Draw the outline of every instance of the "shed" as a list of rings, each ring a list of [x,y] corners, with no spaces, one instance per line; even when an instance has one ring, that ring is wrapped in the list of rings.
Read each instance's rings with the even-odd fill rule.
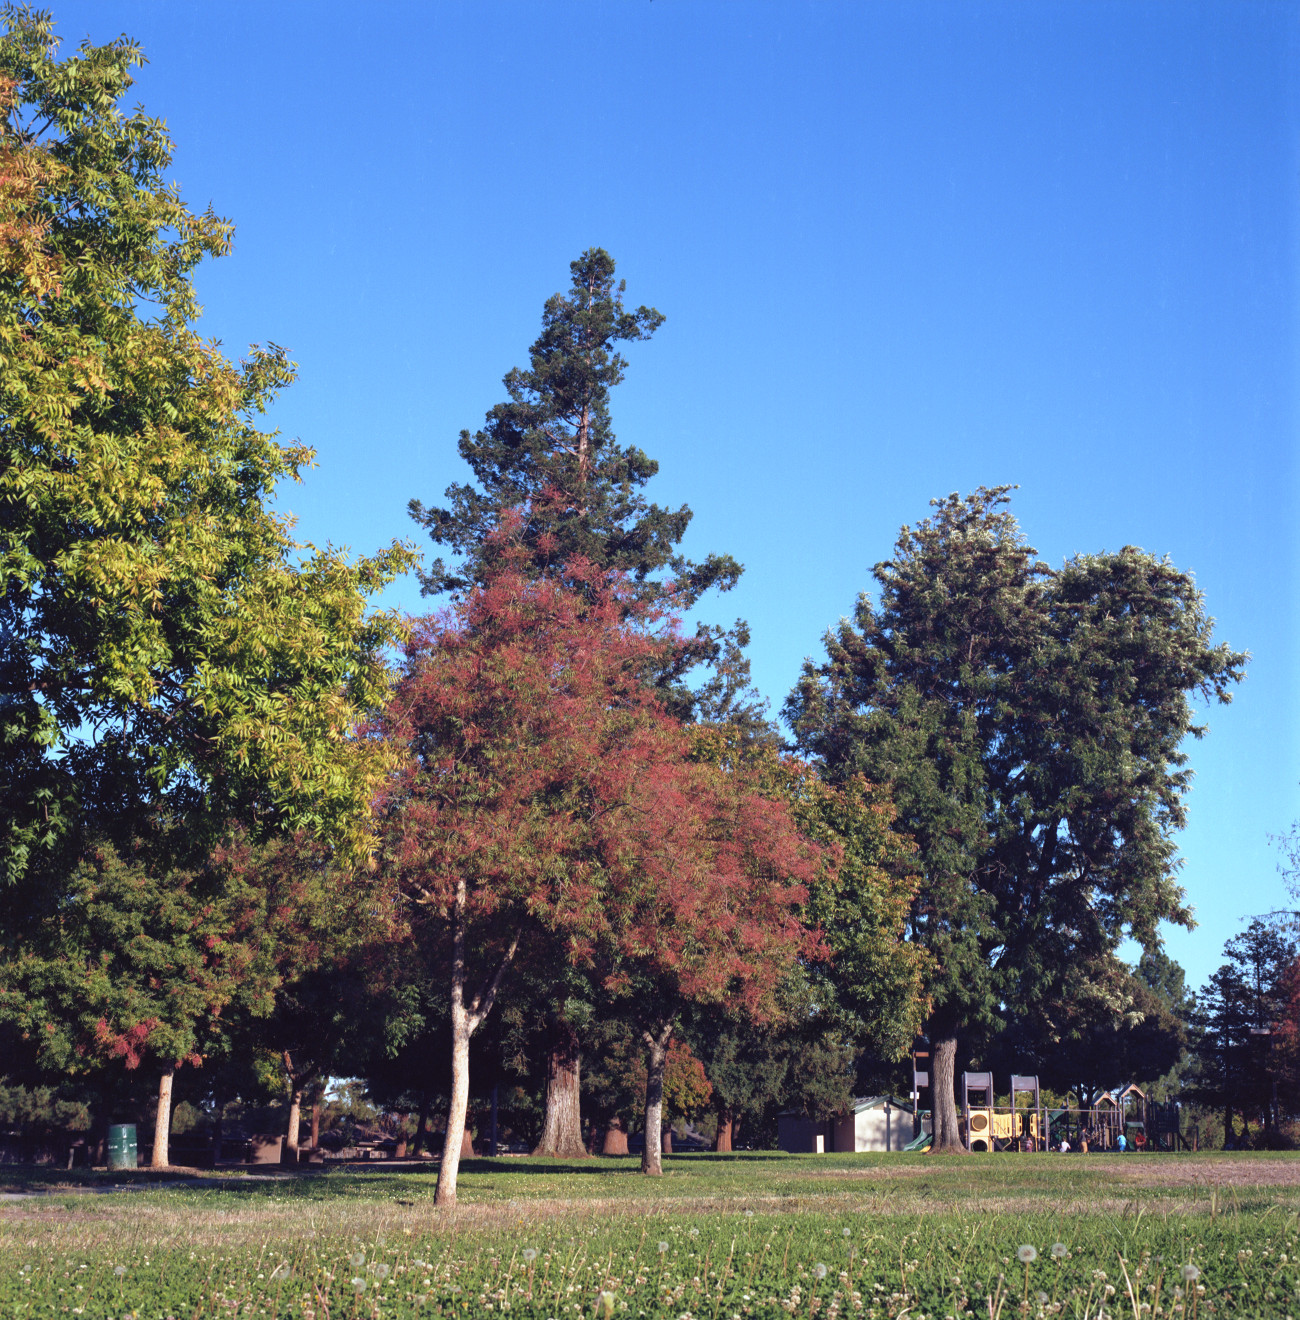
[[[834,1122],[833,1149],[837,1152],[900,1151],[914,1138],[914,1113],[909,1103],[890,1096],[876,1096],[856,1100],[851,1111]]]
[[[827,1124],[794,1112],[786,1112],[778,1115],[778,1145],[782,1150],[793,1153],[820,1153],[833,1148],[826,1135]]]

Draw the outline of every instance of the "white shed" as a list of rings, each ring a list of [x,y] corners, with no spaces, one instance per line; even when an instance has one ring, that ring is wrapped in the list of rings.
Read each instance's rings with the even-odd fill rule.
[[[913,1109],[905,1102],[886,1095],[856,1100],[851,1111],[834,1122],[833,1149],[837,1152],[900,1151],[913,1139]]]

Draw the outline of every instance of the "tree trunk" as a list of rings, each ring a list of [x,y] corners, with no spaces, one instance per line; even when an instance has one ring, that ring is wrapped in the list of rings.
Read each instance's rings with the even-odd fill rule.
[[[297,1166],[299,1159],[299,1131],[301,1124],[302,1087],[295,1087],[291,1090],[288,1120],[282,1164]]]
[[[640,1170],[645,1174],[657,1176],[662,1174],[662,1118],[663,1088],[668,1046],[674,1026],[670,1023],[655,1036],[648,1031],[642,1033],[647,1049],[646,1057],[647,1079],[644,1118],[645,1139]]]
[[[731,1153],[733,1149],[733,1116],[729,1108],[724,1105],[717,1109],[717,1131],[714,1148],[715,1152],[722,1153]]]
[[[152,1168],[165,1168],[169,1166],[169,1137],[171,1120],[173,1084],[176,1070],[171,1068],[160,1076],[153,1145],[150,1164]]]
[[[613,1116],[607,1125],[603,1141],[602,1154],[606,1156],[625,1156],[629,1154],[627,1133],[624,1127],[622,1119],[618,1116]]]
[[[673,1153],[672,1134],[672,1130],[670,1126],[664,1126],[662,1129],[662,1153],[669,1154]]]
[[[964,1151],[965,1147],[961,1137],[955,1098],[955,1067],[957,1040],[951,1035],[932,1040],[934,1072],[932,1090],[933,1111],[932,1116],[932,1152]]]
[[[463,1005],[463,979],[458,991],[454,986],[452,1000],[452,1080],[450,1106],[445,1131],[442,1157],[435,1193],[435,1205],[453,1207],[456,1203],[456,1184],[466,1131],[469,1082],[469,1047],[470,1035],[469,1016]]]
[[[532,1153],[536,1156],[544,1155],[565,1158],[587,1158],[588,1152],[582,1137],[580,1106],[580,1044],[576,1033],[569,1023],[560,1018],[551,1028],[544,1124],[541,1139]]]
[[[456,1188],[459,1165],[468,1137],[466,1126],[469,1086],[469,1039],[490,1011],[502,979],[517,950],[520,935],[515,934],[491,978],[466,1006],[465,997],[467,976],[466,941],[468,894],[466,880],[458,877],[451,919],[452,945],[450,999],[452,1035],[451,1099],[435,1195],[435,1205],[448,1207],[456,1205]]]
[[[218,1097],[216,1107],[211,1146],[213,1164],[214,1170],[223,1159],[223,1133],[225,1102]]]
[[[416,1132],[413,1141],[412,1152],[414,1156],[418,1157],[427,1144],[427,1125],[430,1106],[430,1095],[426,1092],[422,1092]]]
[[[320,1144],[321,1103],[318,1099],[313,1102],[311,1109],[310,1142],[313,1151],[318,1151]]]

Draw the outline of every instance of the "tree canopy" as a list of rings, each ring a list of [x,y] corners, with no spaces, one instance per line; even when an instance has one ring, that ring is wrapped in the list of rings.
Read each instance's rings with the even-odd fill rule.
[[[283,349],[268,345],[237,366],[196,332],[195,267],[230,250],[233,227],[210,210],[195,215],[165,178],[173,150],[162,121],[119,108],[142,53],[126,38],[59,59],[49,16],[11,6],[0,46],[0,709],[0,873],[12,881],[89,822],[126,841],[162,798],[171,813],[202,814],[222,825],[236,810],[360,842],[369,798],[382,772],[382,747],[347,737],[358,714],[382,699],[387,686],[381,650],[397,633],[393,617],[367,611],[367,599],[409,561],[400,546],[359,561],[295,542],[289,520],[269,507],[277,487],[310,463],[312,451],[256,429],[255,420],[294,373]]]
[[[957,1142],[950,1062],[958,1034],[977,1041],[1010,1020],[1048,1041],[1060,1034],[1063,1010],[1092,983],[1123,936],[1154,946],[1160,921],[1190,922],[1177,884],[1174,833],[1183,825],[1190,777],[1183,741],[1204,732],[1194,721],[1191,698],[1227,701],[1248,657],[1211,640],[1212,622],[1191,576],[1133,547],[1070,559],[1056,572],[1039,561],[1007,509],[1009,487],[938,500],[934,516],[900,533],[893,560],[876,565],[879,601],[861,595],[853,619],[826,636],[827,661],[808,665],[786,708],[799,742],[837,782],[856,772],[892,785],[902,828],[916,839],[925,880],[911,911],[912,933],[935,957],[930,991],[941,1145]]]

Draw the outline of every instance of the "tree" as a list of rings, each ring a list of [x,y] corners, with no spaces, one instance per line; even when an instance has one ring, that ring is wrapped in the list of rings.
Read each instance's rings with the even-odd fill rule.
[[[643,795],[661,764],[678,756],[679,736],[659,710],[642,675],[672,641],[628,626],[620,590],[599,590],[600,574],[591,574],[592,601],[548,579],[531,579],[506,567],[484,587],[474,588],[449,612],[418,627],[408,644],[405,676],[384,718],[384,732],[407,749],[407,765],[388,795],[387,848],[394,876],[415,908],[417,933],[427,941],[448,938],[451,976],[452,1096],[438,1195],[444,1203],[453,1201],[468,1094],[468,1041],[490,1011],[503,977],[525,936],[553,934],[584,949],[605,924],[603,873],[609,865],[635,865],[637,843],[622,853],[621,824],[629,813],[644,811]]]
[[[512,369],[504,378],[508,399],[489,410],[482,430],[461,432],[459,449],[475,480],[446,488],[447,506],[430,508],[413,499],[409,511],[435,542],[461,558],[454,566],[439,558],[422,578],[426,594],[459,593],[488,580],[495,557],[489,541],[503,514],[525,511],[516,537],[523,553],[516,563],[526,574],[557,573],[577,558],[603,572],[621,572],[636,584],[636,598],[651,602],[669,592],[680,608],[691,604],[713,585],[728,591],[742,570],[729,556],[711,555],[701,564],[691,563],[677,549],[693,515],[686,505],[673,511],[648,502],[642,491],[659,466],[637,447],[619,445],[611,425],[609,392],[623,380],[627,364],[619,345],[648,340],[665,320],[653,307],[626,311],[613,259],[603,249],[591,248],[570,264],[571,288],[546,300],[540,335],[530,349],[528,367]],[[668,652],[654,679],[670,695],[674,712],[741,719],[757,732],[763,728],[762,705],[749,688],[748,631],[742,620],[729,632],[701,624],[694,638]],[[593,998],[590,990],[537,1005],[550,1024],[549,1103],[539,1153],[574,1155],[583,1148],[578,1113],[581,1051],[577,1024],[565,1018],[564,1004]],[[695,692],[687,688],[683,677],[703,661],[713,665],[713,674]]]
[[[657,808],[665,824],[647,864],[627,875],[617,891],[606,985],[622,998],[644,1044],[647,1077],[642,1172],[659,1175],[665,1071],[678,1028],[691,1008],[713,1005],[760,1024],[780,1017],[778,991],[800,960],[826,956],[821,934],[804,924],[809,887],[823,865],[834,863],[824,850],[801,833],[780,795],[765,792],[763,773],[744,761],[728,767],[698,759],[688,762],[675,782],[667,781]]]
[[[391,1016],[397,957],[406,930],[382,876],[365,868],[347,868],[324,846],[304,834],[259,842],[238,830],[215,851],[212,864],[233,884],[256,893],[258,905],[253,938],[260,966],[266,969],[263,999],[246,1021],[242,1047],[274,1058],[288,1103],[282,1161],[293,1166],[299,1162],[299,1127],[305,1095],[349,1060],[364,1057],[364,1043],[384,1034]]]
[[[1248,657],[1211,642],[1212,623],[1190,576],[1133,547],[1070,559],[1056,572],[1037,560],[1007,509],[1006,486],[937,501],[934,516],[901,532],[893,559],[875,566],[879,603],[860,596],[855,616],[826,637],[827,662],[808,665],[786,708],[799,743],[836,783],[857,772],[890,785],[902,828],[917,841],[924,882],[911,910],[912,937],[932,953],[930,1037],[934,1046],[935,1149],[959,1147],[954,1093],[958,1037],[977,1045],[1010,1018],[1049,1041],[1057,1033],[1056,1014],[1068,1001],[1072,971],[1106,957],[1126,934],[1153,948],[1160,920],[1191,921],[1176,883],[1175,833],[1183,825],[1190,774],[1182,740],[1205,731],[1194,723],[1189,697],[1227,701]]]
[[[609,390],[622,381],[627,364],[616,345],[649,339],[665,319],[655,308],[623,309],[624,281],[614,283],[615,263],[606,251],[592,247],[571,264],[572,281],[569,294],[555,294],[544,305],[541,334],[531,347],[529,368],[513,368],[503,379],[509,398],[489,411],[482,431],[460,433],[459,449],[478,484],[456,483],[446,489],[447,507],[427,508],[413,499],[410,512],[435,541],[463,558],[458,566],[438,559],[422,577],[427,594],[462,593],[492,575],[494,559],[489,543],[502,515],[509,510],[526,510],[517,535],[532,573],[556,569],[579,558],[600,572],[623,572],[654,599],[664,590],[651,576],[666,568],[673,576],[675,595],[689,605],[711,586],[731,587],[742,570],[730,557],[713,555],[698,566],[675,551],[693,515],[686,505],[672,511],[647,502],[641,492],[659,466],[636,447],[618,446],[609,415]]]
[[[289,520],[269,508],[278,485],[310,463],[311,451],[255,429],[254,419],[294,374],[283,350],[271,345],[237,366],[196,332],[195,267],[230,250],[232,226],[210,211],[194,215],[164,178],[173,150],[161,121],[118,108],[142,53],[126,38],[59,60],[49,16],[11,5],[0,45],[0,739],[0,873],[14,881],[40,859],[95,833],[128,848],[155,819],[187,817],[199,845],[202,821],[222,829],[231,817],[306,828],[363,848],[369,800],[384,771],[382,746],[347,737],[358,715],[383,699],[388,679],[381,652],[397,633],[393,616],[366,611],[367,598],[410,562],[400,546],[359,562],[295,542]]]
[[[1274,1030],[1279,1030],[1280,1060],[1285,1063],[1290,1034],[1286,1026],[1291,985],[1289,978],[1297,953],[1295,941],[1273,922],[1256,917],[1243,932],[1224,943],[1225,960],[1196,998],[1192,1015],[1195,1063],[1187,1094],[1204,1105],[1224,1109],[1225,1146],[1236,1143],[1234,1112],[1241,1114],[1244,1141],[1251,1116],[1262,1116],[1266,1135],[1273,1133],[1273,1064],[1270,1052]]]
[[[224,1013],[241,1005],[255,1009],[269,989],[270,967],[260,956],[257,915],[262,896],[244,880],[212,866],[184,870],[145,849],[125,856],[103,844],[78,865],[63,885],[20,890],[21,909],[9,915],[17,938],[0,947],[0,1020],[15,1029],[35,1052],[37,1066],[52,1077],[84,1076],[108,1065],[133,1070],[149,1062],[159,1073],[152,1166],[167,1167],[173,1083],[181,1066],[201,1067],[209,1054],[220,1049]]]
[[[527,576],[508,566],[510,526],[501,541],[507,566],[444,614],[417,627],[408,645],[405,672],[382,728],[406,749],[405,769],[391,787],[386,808],[389,863],[426,939],[449,938],[453,1051],[451,1106],[437,1196],[452,1202],[467,1101],[469,1040],[492,1008],[506,970],[525,941],[552,941],[574,965],[591,967],[613,994],[650,981],[662,1008],[672,993],[719,1000],[731,988],[748,995],[780,953],[788,963],[809,941],[795,914],[804,892],[783,879],[802,863],[802,845],[779,808],[689,760],[687,737],[646,680],[677,642],[658,608],[638,599],[635,588],[575,561],[566,565],[565,582]],[[661,1056],[648,1069],[652,1094],[661,1077],[676,1007],[660,1025]]]

